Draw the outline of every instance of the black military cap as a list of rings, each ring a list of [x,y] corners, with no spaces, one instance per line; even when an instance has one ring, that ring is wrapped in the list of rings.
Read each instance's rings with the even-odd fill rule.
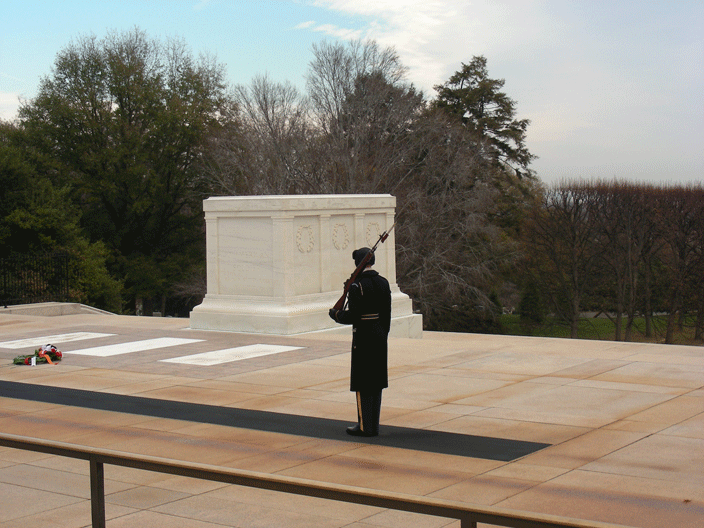
[[[363,247],[353,251],[352,255],[356,266],[360,266],[359,265],[369,252],[371,252],[371,249],[367,247]],[[375,263],[375,256],[373,253],[368,263],[369,267]]]

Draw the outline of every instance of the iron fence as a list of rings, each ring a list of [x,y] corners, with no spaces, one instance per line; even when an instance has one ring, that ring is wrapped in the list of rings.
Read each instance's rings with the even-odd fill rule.
[[[78,272],[75,259],[65,254],[15,255],[0,258],[0,302],[3,306],[44,302],[71,302],[71,292],[77,288]]]

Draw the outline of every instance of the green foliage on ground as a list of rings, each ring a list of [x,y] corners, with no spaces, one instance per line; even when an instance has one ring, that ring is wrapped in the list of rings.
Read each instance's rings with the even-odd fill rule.
[[[539,337],[570,338],[570,330],[569,325],[553,317],[546,317],[543,323],[538,324],[527,321],[519,315],[513,314],[503,314],[499,319],[502,332],[507,335],[517,335]],[[615,340],[616,330],[614,321],[606,317],[584,317],[579,320],[577,339],[602,340]],[[654,333],[650,338],[645,335],[645,318],[635,318],[634,325],[635,329],[632,341],[637,342],[664,343],[667,321],[666,316],[658,316],[653,318]],[[691,345],[701,345],[701,343],[694,340],[693,320],[686,318],[678,331],[674,344]]]

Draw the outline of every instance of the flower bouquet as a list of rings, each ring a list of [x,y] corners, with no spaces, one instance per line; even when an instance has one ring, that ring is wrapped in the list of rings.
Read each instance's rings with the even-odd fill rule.
[[[63,355],[55,346],[48,344],[49,345],[44,345],[37,349],[34,354],[18,356],[13,361],[14,364],[21,365],[32,365],[44,363],[54,364],[62,359]]]

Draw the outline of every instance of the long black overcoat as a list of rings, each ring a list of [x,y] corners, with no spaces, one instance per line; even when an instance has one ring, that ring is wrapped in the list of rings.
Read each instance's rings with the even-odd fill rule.
[[[350,390],[356,392],[378,391],[388,386],[388,338],[391,316],[391,294],[388,281],[376,271],[367,269],[359,275],[356,281],[350,287],[348,294],[348,305],[345,310],[338,312],[337,321],[344,324],[352,324],[353,329],[351,365]]]

